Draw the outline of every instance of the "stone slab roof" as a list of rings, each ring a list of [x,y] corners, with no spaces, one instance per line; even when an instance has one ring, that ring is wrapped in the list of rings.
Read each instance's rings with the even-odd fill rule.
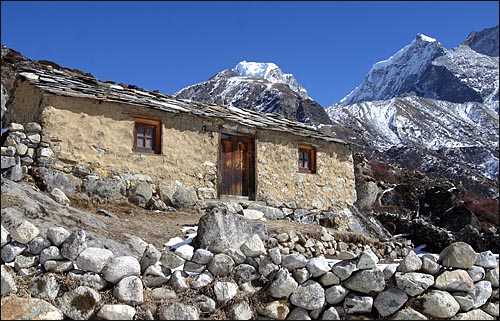
[[[266,113],[232,107],[225,107],[178,99],[168,95],[139,89],[135,86],[123,86],[117,85],[112,82],[104,82],[85,74],[71,73],[62,70],[50,69],[23,69],[18,71],[18,76],[41,90],[42,93],[49,93],[62,96],[77,97],[135,105],[175,113],[186,114],[210,118],[215,117],[252,128],[269,130],[289,133],[300,136],[313,138],[345,144],[349,143],[321,132],[314,126],[290,120],[277,113]]]

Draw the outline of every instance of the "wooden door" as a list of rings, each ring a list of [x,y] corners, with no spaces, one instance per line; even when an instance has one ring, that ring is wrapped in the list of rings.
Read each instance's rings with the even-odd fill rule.
[[[246,196],[250,199],[254,199],[255,189],[255,176],[254,147],[254,140],[248,137],[236,136],[222,135],[220,144],[219,155],[219,195]]]

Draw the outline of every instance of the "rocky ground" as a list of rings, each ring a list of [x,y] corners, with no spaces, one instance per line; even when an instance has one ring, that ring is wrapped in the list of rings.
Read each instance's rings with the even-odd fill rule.
[[[60,225],[69,229],[80,227],[110,239],[118,243],[128,242],[131,238],[126,235],[134,235],[146,242],[154,245],[160,249],[170,239],[176,237],[184,238],[186,234],[182,231],[182,227],[196,226],[200,218],[204,213],[193,209],[186,209],[174,211],[151,211],[135,205],[125,199],[120,201],[109,201],[103,204],[94,204],[87,197],[69,196],[71,205],[67,206],[60,205],[39,189],[33,182],[17,183],[7,180],[2,180],[1,203],[2,215],[6,213],[17,213],[14,217],[31,219],[43,229],[54,225]],[[279,221],[266,221],[269,230],[278,233],[294,230],[309,235],[319,235],[321,231],[319,225],[301,224],[289,221],[281,220]]]
[[[410,250],[397,263],[381,264],[375,242],[358,248],[356,242],[367,241],[361,238],[347,240],[321,227],[322,247],[333,242],[340,252],[337,260],[328,260],[316,246],[308,246],[312,239],[295,230],[279,233],[269,232],[261,218],[247,218],[236,203],[221,203],[211,207],[199,220],[197,234],[191,244],[174,244],[160,251],[152,244],[135,244],[138,256],[120,255],[106,248],[109,244],[96,244],[96,239],[81,228],[68,229],[52,225],[43,231],[29,221],[40,221],[31,210],[29,220],[24,220],[11,210],[22,202],[18,200],[2,210],[2,319],[19,319],[58,320],[63,319],[188,320],[233,319],[238,320],[261,319],[322,320],[357,319],[476,319],[491,320],[499,316],[498,301],[498,258],[490,251],[477,253],[467,243],[455,242],[436,255],[429,254],[421,256]],[[315,247],[316,255],[297,247]],[[83,211],[69,209],[72,215],[86,215]],[[47,202],[43,206],[50,213],[52,204]]]

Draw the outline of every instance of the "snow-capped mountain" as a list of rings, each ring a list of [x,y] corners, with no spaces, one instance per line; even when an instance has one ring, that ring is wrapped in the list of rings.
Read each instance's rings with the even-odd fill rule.
[[[495,192],[494,182],[498,180],[499,169],[498,164],[498,115],[481,103],[476,102],[456,103],[420,97],[414,95],[386,100],[365,102],[349,105],[338,104],[329,108],[328,112],[334,122],[348,127],[358,133],[362,133],[363,141],[358,143],[364,146],[363,151],[372,157],[395,163],[405,167],[419,169],[427,173],[462,180],[467,187],[476,190],[481,189],[484,194],[492,196],[498,194],[498,186]]]
[[[172,95],[178,98],[216,104],[228,107],[232,106],[266,112],[274,112],[302,122],[330,124],[331,122],[324,108],[307,96],[307,92],[296,80],[292,74],[283,73],[275,63],[262,63],[242,61],[230,70],[223,70],[208,80],[182,89]]]
[[[498,94],[499,86],[499,57],[493,57],[476,52],[467,45],[461,45],[450,50],[444,55],[437,58],[430,63],[425,73],[422,74],[417,86],[417,93],[421,96],[433,98],[459,103],[474,101],[483,103],[498,114],[499,98]]]
[[[289,85],[290,88],[304,98],[310,98],[307,93],[306,89],[299,84],[296,80],[293,74],[283,73],[281,69],[274,63],[265,63],[253,62],[241,61],[231,70],[242,76],[254,77],[266,79],[272,83],[281,83]]]
[[[415,91],[417,82],[425,71],[430,63],[436,58],[445,54],[446,50],[437,40],[419,33],[413,41],[387,60],[381,61],[374,64],[361,85],[357,87],[339,102],[343,104],[350,104],[365,101],[389,99],[400,94]]]
[[[499,107],[498,89],[499,85],[499,58],[490,56],[472,49],[466,43],[475,43],[481,51],[495,52],[490,46],[492,35],[496,29],[497,49],[498,55],[498,27],[475,33],[457,47],[449,50],[442,47],[437,40],[418,34],[416,39],[387,60],[374,64],[362,84],[355,89],[338,103],[326,109],[334,124],[346,126],[354,132],[352,139],[357,140],[369,156],[398,164],[404,167],[417,169],[437,177],[442,176],[461,181],[467,187],[484,196],[498,197],[499,151]]]

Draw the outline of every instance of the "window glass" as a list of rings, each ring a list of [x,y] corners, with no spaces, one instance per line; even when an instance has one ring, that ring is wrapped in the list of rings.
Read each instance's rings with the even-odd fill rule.
[[[300,172],[315,173],[316,171],[316,151],[315,147],[307,145],[301,145],[303,144],[299,145],[298,154],[298,168]]]
[[[134,145],[133,150],[140,153],[161,154],[161,123],[159,120],[145,119],[136,119],[134,131]]]

